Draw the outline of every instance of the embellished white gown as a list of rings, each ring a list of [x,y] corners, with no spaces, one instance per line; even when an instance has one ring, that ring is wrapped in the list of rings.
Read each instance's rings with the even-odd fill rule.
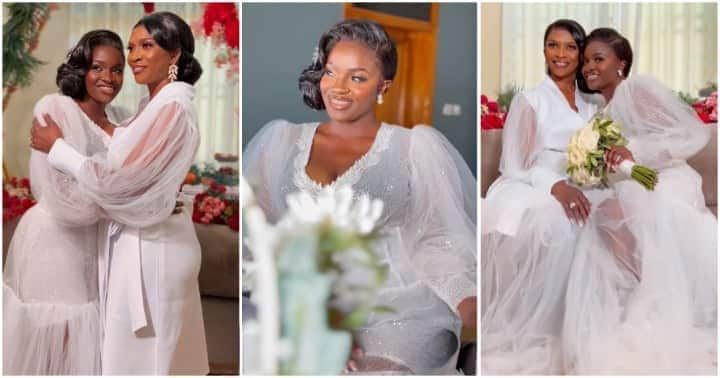
[[[101,327],[99,311],[97,268],[97,223],[100,212],[96,205],[78,191],[77,184],[73,178],[51,168],[44,153],[32,149],[29,167],[32,192],[38,202],[23,215],[12,238],[3,275],[3,373],[7,375],[100,375],[100,359]],[[110,141],[110,136],[88,118],[72,98],[58,94],[46,95],[37,103],[33,115],[42,121],[42,114],[50,114],[63,131],[67,143],[86,154],[104,154]],[[112,123],[118,123],[130,115],[109,105],[105,110]]]
[[[584,228],[570,223],[560,203],[549,192],[555,181],[564,180],[565,150],[572,133],[585,125],[597,109],[584,94],[576,93],[577,113],[572,110],[553,81],[548,78],[536,88],[516,95],[504,129],[500,178],[492,185],[482,207],[482,307],[481,312],[482,374],[716,374],[717,287],[716,270],[717,220],[705,206],[699,175],[686,164],[686,159],[698,152],[708,141],[708,130],[675,95],[650,78],[632,77],[619,85],[606,111],[621,124],[637,162],[659,170],[659,183],[653,192],[631,180],[615,174],[608,189],[584,189],[584,193],[593,206]]]
[[[115,132],[106,155],[87,155],[80,153],[61,139],[56,141],[47,157],[50,164],[77,179],[79,190],[100,207],[104,218],[112,219],[99,248],[99,288],[103,321],[102,368],[103,375],[205,375],[209,369],[198,281],[201,258],[201,251],[190,215],[193,208],[186,203],[181,214],[172,215],[179,189],[194,158],[199,142],[197,119],[193,103],[194,87],[182,82],[166,84],[152,99],[142,98],[136,115]]]
[[[428,126],[416,126],[412,130],[383,123],[370,150],[330,185],[351,185],[356,195],[365,193],[384,202],[384,211],[379,223],[382,234],[377,253],[390,272],[376,303],[391,307],[395,312],[387,314],[372,313],[365,325],[356,331],[356,338],[369,360],[381,361],[374,368],[419,374],[455,374],[461,324],[456,307],[462,299],[476,295],[476,222],[476,181],[462,158],[442,134]],[[318,123],[298,124],[279,120],[268,123],[250,142],[243,155],[243,174],[255,192],[257,200],[272,223],[277,222],[287,209],[285,198],[288,194],[301,190],[317,196],[322,187],[308,176],[305,169]]]

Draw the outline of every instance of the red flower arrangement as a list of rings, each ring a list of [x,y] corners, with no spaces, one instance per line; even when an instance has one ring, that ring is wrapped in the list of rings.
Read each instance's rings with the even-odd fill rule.
[[[209,3],[205,5],[205,11],[203,15],[203,25],[205,36],[211,37],[213,41],[216,45],[224,40],[230,48],[238,49],[239,45],[239,22],[236,7],[234,3]]]
[[[208,191],[196,195],[194,199],[192,219],[195,223],[210,224],[225,224],[235,231],[239,231],[239,204],[237,200],[229,198],[225,195],[227,188],[223,185],[217,183],[213,181],[209,183]]]
[[[715,123],[718,121],[717,114],[717,91],[713,91],[709,97],[696,101],[692,106],[698,115],[701,120],[705,123]]]
[[[3,182],[3,224],[19,217],[23,214],[36,203],[31,193],[29,180],[26,178],[18,179],[14,177],[8,182]]]
[[[142,2],[143,7],[146,14],[150,14],[154,12],[155,6],[156,5],[152,2]]]
[[[502,129],[504,125],[507,113],[501,111],[498,103],[494,101],[489,101],[486,95],[481,95],[481,130]]]
[[[204,5],[204,12],[202,18],[191,23],[191,27],[196,37],[201,37],[210,38],[214,47],[220,47],[224,41],[228,46],[220,50],[215,59],[215,64],[218,67],[228,64],[227,76],[228,80],[235,80],[239,74],[239,22],[238,15],[235,3],[208,3]]]

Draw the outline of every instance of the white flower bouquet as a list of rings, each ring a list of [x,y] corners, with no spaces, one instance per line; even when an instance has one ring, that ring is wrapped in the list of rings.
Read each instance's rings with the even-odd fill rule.
[[[567,151],[567,162],[566,172],[569,176],[570,181],[580,186],[587,187],[608,187],[608,166],[604,158],[605,152],[616,146],[626,146],[629,141],[621,135],[621,125],[600,112],[590,120],[588,124],[579,130],[571,137]],[[653,190],[658,181],[657,172],[647,167],[625,160],[619,165],[619,170],[627,175],[642,185],[648,190]]]

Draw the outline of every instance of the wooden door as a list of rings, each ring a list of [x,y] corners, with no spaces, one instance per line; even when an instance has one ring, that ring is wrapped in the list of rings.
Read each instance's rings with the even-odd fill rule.
[[[345,6],[345,19],[368,19],[378,23],[383,27],[396,45],[398,56],[398,65],[396,75],[390,88],[384,96],[384,103],[375,107],[376,116],[379,120],[389,123],[410,127],[420,124],[432,125],[433,98],[435,71],[438,16],[438,4],[430,4],[429,21],[424,21],[362,8],[348,2]]]

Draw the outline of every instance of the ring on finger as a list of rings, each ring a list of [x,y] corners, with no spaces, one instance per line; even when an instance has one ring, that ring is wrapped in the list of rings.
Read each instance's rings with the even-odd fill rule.
[[[574,209],[577,205],[575,202],[571,202],[569,206],[570,209]]]

